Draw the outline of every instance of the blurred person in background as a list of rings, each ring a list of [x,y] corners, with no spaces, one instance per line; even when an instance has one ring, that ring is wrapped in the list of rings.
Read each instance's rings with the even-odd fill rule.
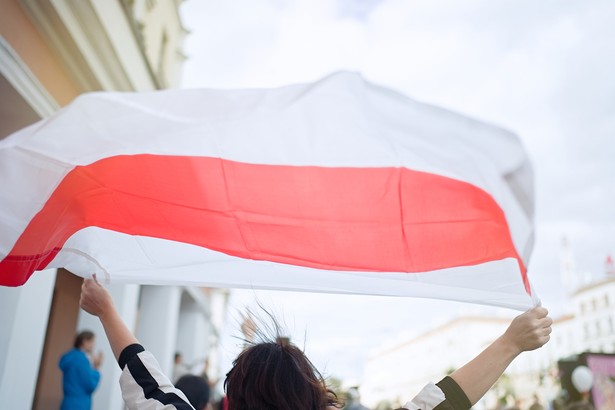
[[[360,395],[357,387],[351,387],[347,393],[347,400],[345,410],[368,410],[370,409],[360,403]]]
[[[94,357],[92,357],[95,343],[95,335],[90,331],[83,331],[76,336],[73,348],[62,356],[59,362],[59,366],[63,373],[63,400],[61,406],[61,410],[87,410],[91,409],[91,396],[98,385],[100,378],[100,374],[98,369],[102,362],[102,351]]]
[[[184,375],[175,383],[175,387],[183,392],[194,409],[199,410],[212,410],[213,408],[210,403],[210,386],[207,380],[201,376],[191,375]]]

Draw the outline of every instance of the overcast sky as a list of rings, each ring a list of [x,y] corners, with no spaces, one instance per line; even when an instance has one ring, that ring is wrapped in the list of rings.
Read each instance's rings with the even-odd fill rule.
[[[608,0],[558,1],[420,0],[189,0],[182,7],[182,16],[191,33],[185,43],[184,87],[232,88],[267,87],[313,81],[337,70],[357,70],[372,82],[393,88],[419,100],[432,103],[508,128],[520,136],[534,165],[536,193],[536,243],[528,274],[544,304],[557,316],[565,310],[564,290],[560,279],[561,239],[567,236],[579,275],[602,275],[606,255],[615,255],[615,23],[615,2]],[[364,360],[373,348],[425,330],[460,314],[481,312],[513,316],[515,312],[451,302],[375,297],[319,295],[304,293],[234,291],[232,310],[251,304],[255,296],[285,319],[296,341],[302,345],[305,333],[306,351],[326,374],[360,381]]]

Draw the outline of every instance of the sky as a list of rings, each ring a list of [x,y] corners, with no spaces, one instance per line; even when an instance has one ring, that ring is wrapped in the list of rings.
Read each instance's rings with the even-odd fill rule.
[[[566,290],[560,273],[562,238],[566,237],[579,280],[601,276],[607,254],[615,255],[615,23],[615,3],[609,0],[561,1],[415,0],[187,0],[181,10],[184,24],[190,31],[183,48],[188,57],[183,70],[183,88],[234,88],[274,87],[295,83],[311,82],[339,70],[358,71],[369,81],[395,89],[417,100],[437,105],[510,129],[520,137],[534,166],[536,202],[536,243],[528,271],[531,280],[544,305],[557,317],[566,311]],[[516,315],[513,311],[452,302],[404,298],[328,295],[274,291],[235,290],[232,295],[228,334],[239,334],[237,324],[244,305],[254,308],[256,299],[276,313],[285,323],[295,342],[303,346],[318,368],[325,373],[353,383],[361,380],[365,359],[378,348],[415,335],[462,314]],[[237,350],[229,347],[225,354],[229,360]]]

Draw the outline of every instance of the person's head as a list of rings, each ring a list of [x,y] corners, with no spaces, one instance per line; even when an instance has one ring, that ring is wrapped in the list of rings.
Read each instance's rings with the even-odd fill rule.
[[[93,332],[89,331],[82,331],[76,336],[73,347],[87,352],[91,352],[94,348],[95,336]]]
[[[181,364],[182,362],[182,357],[181,353],[177,352],[176,352],[174,356],[174,363],[177,364]]]
[[[349,403],[359,403],[360,401],[360,395],[358,389],[358,387],[352,387],[348,389],[347,394],[347,399]]]
[[[307,410],[323,410],[330,406],[339,406],[335,393],[327,389],[324,379],[305,355],[302,350],[291,343],[288,338],[277,337],[275,340],[265,341],[251,345],[242,352],[234,361],[232,369],[228,372],[224,383],[230,410],[280,410],[284,409]]]
[[[175,386],[184,393],[195,410],[204,410],[207,406],[209,402],[210,392],[210,388],[207,382],[203,377],[192,375],[184,375],[176,382]]]

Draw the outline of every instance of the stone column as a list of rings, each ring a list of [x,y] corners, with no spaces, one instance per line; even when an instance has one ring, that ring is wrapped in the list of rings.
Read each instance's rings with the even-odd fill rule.
[[[141,292],[141,300],[136,335],[139,340],[156,358],[160,364],[163,372],[172,379],[174,356],[176,349],[176,339],[181,296],[181,288],[170,286],[143,286]]]
[[[0,407],[9,409],[24,409],[32,407],[41,357],[46,333],[56,274],[55,268],[35,273],[26,284],[19,288],[0,287]]]
[[[193,298],[188,292],[185,292],[182,300],[179,318],[176,347],[177,351],[181,352],[185,363],[193,366],[193,373],[199,374],[204,370],[205,361],[209,355],[210,336],[211,332],[208,317],[208,312],[203,309]]]

